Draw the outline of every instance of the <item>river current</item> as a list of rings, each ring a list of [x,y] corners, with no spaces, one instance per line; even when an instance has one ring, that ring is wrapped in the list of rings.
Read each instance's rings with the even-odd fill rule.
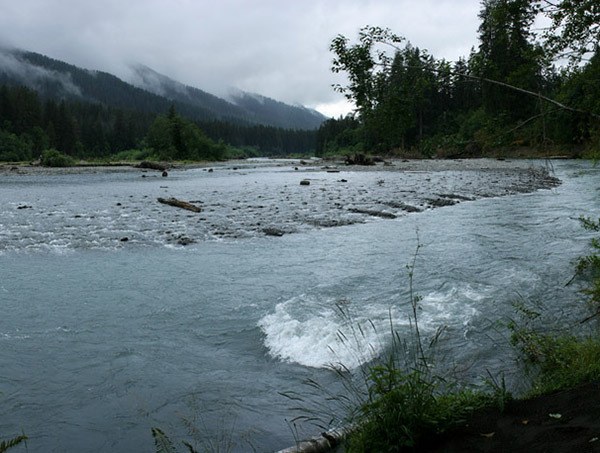
[[[557,185],[534,168],[549,166],[548,162],[486,163],[454,163],[445,168],[379,168],[360,171],[326,168],[314,164],[246,165],[171,171],[168,177],[138,171],[0,173],[0,439],[24,433],[28,436],[27,452],[111,452],[154,451],[151,427],[160,427],[178,446],[183,438],[200,448],[229,451],[274,451],[294,444],[295,438],[320,432],[309,425],[298,428],[291,420],[300,413],[294,406],[322,407],[323,424],[329,420],[325,392],[343,392],[343,386],[331,365],[354,369],[390,348],[390,320],[399,335],[411,338],[408,267],[414,261],[413,291],[422,297],[418,317],[426,340],[442,328],[436,359],[461,379],[475,383],[505,373],[512,388],[521,385],[503,321],[515,316],[514,302],[534,303],[564,324],[575,322],[584,310],[577,284],[567,286],[575,259],[586,252],[590,235],[581,228],[578,216],[600,217],[600,170],[587,161],[554,161],[549,169],[562,183]],[[157,203],[156,197],[177,197],[203,208],[200,214]],[[314,379],[325,390],[321,395],[305,382]],[[304,396],[300,402],[288,398],[292,391]]]

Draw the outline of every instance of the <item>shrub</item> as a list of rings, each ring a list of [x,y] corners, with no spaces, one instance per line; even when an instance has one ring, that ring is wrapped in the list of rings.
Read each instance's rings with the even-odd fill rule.
[[[18,162],[27,160],[31,158],[31,153],[27,143],[16,135],[2,130],[0,130],[0,161],[11,162]]]
[[[75,165],[75,161],[69,156],[65,155],[61,153],[55,149],[50,149],[43,152],[41,160],[41,165],[49,167],[69,167]]]
[[[449,391],[443,387],[444,381],[432,375],[425,368],[406,371],[398,369],[391,361],[387,364],[373,367],[370,375],[369,400],[361,407],[360,428],[348,439],[347,452],[388,451],[400,451],[422,445],[427,442],[428,437],[446,432],[464,422],[467,416],[476,409],[491,404],[492,398],[484,394],[464,389]]]
[[[129,150],[124,150],[117,153],[111,156],[111,160],[116,161],[135,161],[148,160],[152,154],[152,150],[148,149],[131,149]]]
[[[593,237],[590,242],[592,252],[588,255],[580,258],[577,265],[577,273],[587,273],[590,282],[588,287],[584,292],[590,297],[589,301],[594,314],[590,317],[600,316],[600,237]],[[589,231],[600,232],[600,218],[597,222],[589,218],[581,217],[580,220],[584,228]]]

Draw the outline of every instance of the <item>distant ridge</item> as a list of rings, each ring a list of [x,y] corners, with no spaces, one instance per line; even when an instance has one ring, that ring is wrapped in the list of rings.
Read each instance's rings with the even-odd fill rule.
[[[261,95],[248,93],[240,90],[231,90],[227,99],[223,99],[199,89],[185,85],[155,71],[144,65],[132,65],[133,75],[131,81],[134,85],[171,100],[189,104],[210,110],[217,117],[224,119],[242,119],[247,122],[291,129],[317,129],[327,118],[317,111],[301,106],[292,106]]]
[[[261,125],[300,130],[317,129],[326,117],[315,111],[301,106],[292,106],[258,95],[241,92],[237,92],[228,101],[196,88],[185,85],[142,65],[132,65],[132,76],[129,83],[107,72],[87,70],[40,54],[26,51],[0,48],[0,84],[15,85],[24,85],[36,91],[44,98],[59,100],[63,99],[97,103],[111,107],[157,114],[166,112],[173,103],[179,113],[193,120],[205,122],[216,120],[245,125]]]

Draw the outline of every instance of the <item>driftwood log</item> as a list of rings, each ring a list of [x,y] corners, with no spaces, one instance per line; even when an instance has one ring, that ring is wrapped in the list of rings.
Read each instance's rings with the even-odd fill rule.
[[[194,212],[201,212],[201,208],[191,203],[173,198],[169,198],[167,199],[159,197],[157,200],[158,202],[172,206],[177,207],[188,210]]]
[[[350,426],[331,430],[323,433],[318,437],[304,441],[298,442],[296,446],[281,450],[276,453],[325,453],[333,451],[336,447],[340,445],[344,440],[356,427],[352,425]]]
[[[168,169],[168,166],[164,164],[156,162],[150,161],[142,161],[135,167],[143,169],[149,169],[161,171],[164,171]]]

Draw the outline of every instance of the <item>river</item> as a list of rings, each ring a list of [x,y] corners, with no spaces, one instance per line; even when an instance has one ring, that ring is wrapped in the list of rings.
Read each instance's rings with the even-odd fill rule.
[[[65,173],[8,171],[0,175],[0,434],[5,438],[25,432],[30,452],[122,452],[154,450],[151,427],[160,427],[179,446],[183,438],[200,448],[224,451],[272,451],[293,445],[295,438],[320,432],[309,425],[297,429],[292,421],[298,405],[320,406],[326,398],[305,383],[310,378],[333,394],[344,389],[331,364],[355,369],[390,347],[389,319],[400,334],[410,339],[408,266],[415,258],[413,288],[420,297],[419,324],[426,340],[443,326],[436,359],[462,379],[475,383],[506,372],[510,385],[518,389],[521,377],[514,373],[514,354],[500,321],[516,316],[513,302],[543,303],[544,311],[567,324],[584,312],[577,285],[563,286],[572,276],[574,259],[586,252],[590,235],[578,224],[580,214],[600,218],[600,170],[587,161],[554,161],[551,170],[562,184],[550,183],[530,169],[548,162],[520,162],[513,171],[510,163],[497,162],[483,168],[464,170],[465,162],[432,171],[415,167],[359,171],[325,168],[316,164],[244,165],[170,171],[169,177],[135,171]],[[156,203],[158,196],[181,198],[203,207],[199,214]],[[305,395],[305,401],[296,402],[282,394],[293,392]],[[330,416],[323,408],[323,423]]]

